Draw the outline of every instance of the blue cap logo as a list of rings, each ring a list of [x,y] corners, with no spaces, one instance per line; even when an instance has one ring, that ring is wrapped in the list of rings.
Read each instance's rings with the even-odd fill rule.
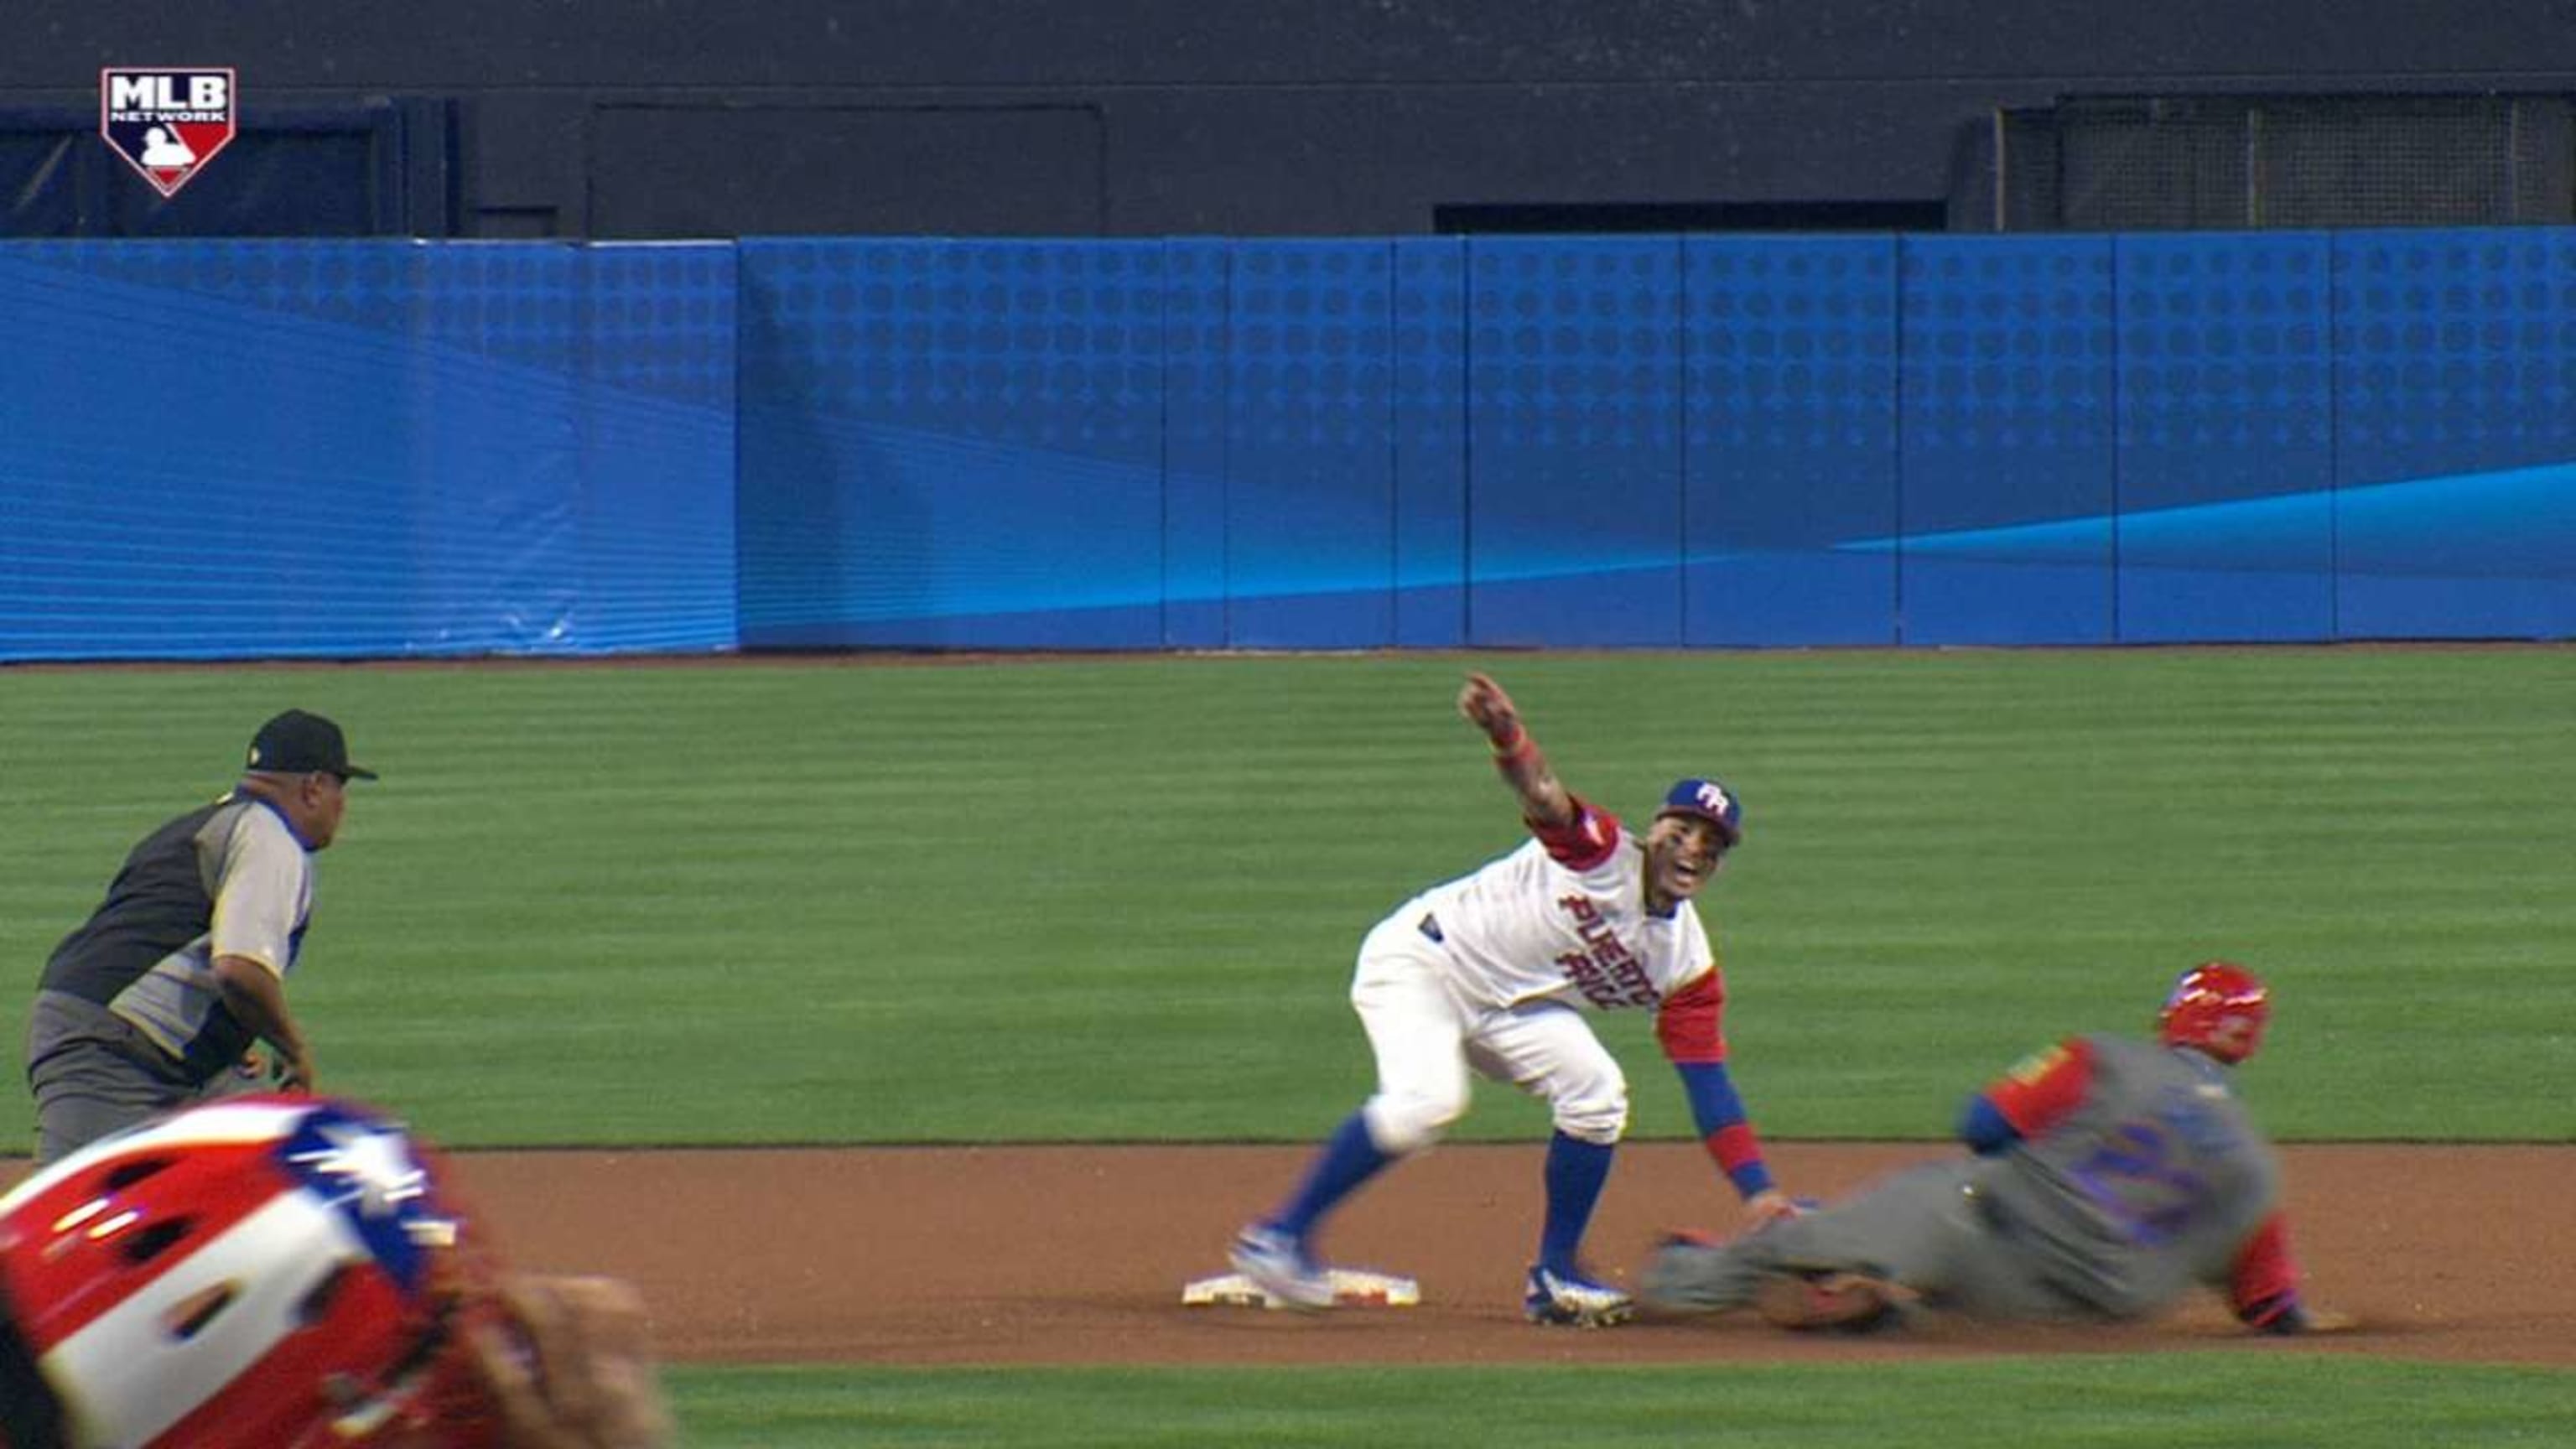
[[[1658,815],[1687,815],[1710,821],[1724,833],[1730,846],[1740,841],[1742,834],[1742,804],[1729,789],[1713,778],[1687,778],[1678,782],[1668,791]]]

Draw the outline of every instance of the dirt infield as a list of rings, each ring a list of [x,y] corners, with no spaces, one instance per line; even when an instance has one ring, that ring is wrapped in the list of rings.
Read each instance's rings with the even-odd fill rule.
[[[663,1350],[677,1360],[903,1364],[1104,1363],[1670,1362],[2011,1352],[2200,1350],[2242,1336],[2213,1297],[2156,1326],[2107,1330],[1977,1329],[1945,1323],[1895,1339],[1820,1341],[1778,1333],[1748,1318],[1636,1325],[1597,1333],[1537,1329],[1517,1319],[1517,1279],[1536,1229],[1539,1147],[1447,1146],[1375,1183],[1336,1220],[1328,1247],[1335,1260],[1419,1276],[1422,1306],[1316,1316],[1178,1306],[1183,1281],[1217,1271],[1232,1228],[1283,1190],[1304,1160],[1303,1150],[1247,1147],[1026,1147],[492,1153],[456,1157],[456,1173],[522,1266],[622,1274],[644,1285]],[[2287,1151],[2294,1243],[2319,1302],[2362,1314],[2367,1331],[2309,1345],[2407,1358],[2576,1365],[2576,1147],[2327,1145]],[[1695,1146],[1639,1143],[1624,1149],[1591,1241],[1598,1267],[1631,1271],[1665,1227],[1727,1225],[1730,1199]],[[1831,1196],[1942,1147],[1775,1144],[1772,1159],[1792,1189]]]

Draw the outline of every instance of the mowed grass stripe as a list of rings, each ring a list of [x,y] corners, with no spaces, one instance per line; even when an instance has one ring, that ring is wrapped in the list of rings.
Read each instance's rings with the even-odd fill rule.
[[[2556,1445],[2576,1404],[2576,1375],[2550,1370],[2424,1364],[2284,1351],[2250,1343],[2219,1352],[2132,1357],[2064,1356],[1911,1363],[1742,1363],[1652,1368],[1589,1366],[1343,1369],[1004,1369],[678,1368],[671,1379],[688,1443],[701,1449],[838,1449],[841,1445],[976,1446],[980,1449],[1227,1445],[1446,1449],[1490,1437],[1490,1426],[1508,1425],[1510,1442],[1626,1446],[1722,1443],[1733,1449],[1881,1449],[1893,1439],[1915,1449],[1986,1449],[1997,1442],[2146,1449],[2402,1449]]]
[[[223,787],[251,726],[287,703],[335,714],[385,781],[358,787],[347,843],[322,860],[321,911],[296,991],[332,1085],[394,1102],[455,1143],[1308,1138],[1367,1091],[1367,1052],[1343,998],[1358,936],[1404,895],[1513,846],[1512,807],[1449,701],[1463,668],[1487,667],[1515,691],[1571,786],[1636,819],[1678,773],[1719,772],[1748,799],[1753,835],[1706,901],[1729,962],[1734,1059],[1759,1121],[1772,1136],[1938,1136],[1963,1091],[2057,1033],[2142,1025],[2164,980],[2194,959],[2225,954],[2264,968],[2282,992],[2276,1037],[2247,1079],[2268,1123],[2302,1137],[2576,1138],[2576,976],[2563,965],[2576,920],[2564,862],[2576,858],[2576,652],[2296,650],[1072,660],[981,664],[0,671],[0,755],[19,767],[0,859],[0,943],[29,975],[143,829]],[[1642,1018],[1609,1018],[1647,1136],[1688,1131]],[[1525,1135],[1538,1113],[1490,1088],[1461,1130],[1469,1138]],[[21,996],[0,996],[0,1031],[19,1031]]]

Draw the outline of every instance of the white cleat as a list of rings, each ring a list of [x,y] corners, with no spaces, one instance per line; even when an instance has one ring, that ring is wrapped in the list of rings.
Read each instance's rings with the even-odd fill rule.
[[[1330,1276],[1311,1261],[1296,1238],[1278,1228],[1259,1223],[1241,1230],[1228,1253],[1231,1266],[1263,1291],[1276,1305],[1308,1311],[1332,1308],[1336,1295]]]
[[[1527,1272],[1524,1313],[1534,1323],[1592,1328],[1615,1326],[1635,1316],[1636,1302],[1626,1291],[1576,1274],[1558,1273],[1535,1265]]]

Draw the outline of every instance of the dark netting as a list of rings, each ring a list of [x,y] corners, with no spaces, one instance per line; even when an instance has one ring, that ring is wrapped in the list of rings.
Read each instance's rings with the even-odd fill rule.
[[[2515,221],[2536,224],[2564,224],[2576,218],[2576,106],[2558,97],[2524,97],[2513,101],[2512,156]]]
[[[2059,167],[2060,227],[2078,230],[2124,230],[2240,227],[2247,224],[2247,161],[2245,108],[2238,103],[2152,102],[2138,105],[2093,107],[2064,128]]]
[[[2459,225],[2566,222],[2576,201],[2576,134],[2569,103],[2560,97],[2340,96],[2076,100],[2047,109],[2004,112],[1995,125],[1997,224],[2006,230],[2137,230],[2200,228]]]
[[[2513,221],[2511,103],[2498,99],[2459,99],[2269,102],[2252,114],[2258,165],[2256,225],[2291,227],[2497,224]]]
[[[1998,114],[1994,132],[1994,191],[1996,214],[1992,226],[2001,231],[2050,230],[2060,226],[2061,207],[2058,186],[2058,134],[2052,112],[2014,110]]]

